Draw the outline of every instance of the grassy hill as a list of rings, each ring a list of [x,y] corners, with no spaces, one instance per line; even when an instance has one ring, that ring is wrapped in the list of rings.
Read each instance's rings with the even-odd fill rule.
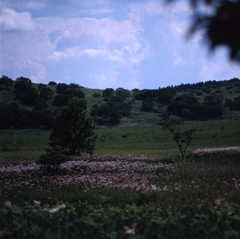
[[[214,120],[235,121],[240,119],[240,110],[232,110],[224,104],[227,100],[233,101],[235,98],[240,97],[240,80],[235,78],[227,81],[211,81],[203,83],[203,82],[195,84],[182,84],[178,86],[170,86],[175,92],[171,101],[182,95],[191,94],[200,104],[204,103],[205,98],[213,95],[216,97],[220,98],[223,104],[223,112],[221,116]],[[119,120],[117,124],[119,126],[142,126],[157,125],[160,120],[159,115],[167,109],[168,105],[161,103],[157,100],[159,96],[155,97],[151,97],[152,91],[153,93],[157,90],[149,90],[145,89],[136,91],[132,90],[127,98],[123,99],[123,101],[131,104],[131,112],[126,116],[123,115]],[[98,105],[98,107],[107,103],[112,104],[111,100],[106,102],[106,100],[103,96],[104,90],[80,87],[78,90],[83,92],[88,103],[88,112],[90,113],[94,106]],[[13,85],[7,89],[0,89],[0,105],[9,104],[16,101],[19,107],[30,111],[37,105],[27,105],[22,103],[20,99],[16,99],[16,90],[14,87],[17,81],[13,81]],[[44,100],[41,99],[40,104],[44,103],[46,108],[53,113],[62,106],[54,106],[54,101],[57,94],[57,85],[45,85],[45,87],[50,89],[54,92],[50,99]],[[153,105],[151,110],[142,110],[143,101],[135,98],[136,93],[143,93],[149,91]],[[39,84],[32,83],[32,87],[39,93]],[[98,97],[94,97],[93,94],[98,94]],[[105,124],[105,126],[113,126],[110,124]],[[104,125],[100,126],[104,128]],[[191,121],[197,121],[195,120],[190,120]]]

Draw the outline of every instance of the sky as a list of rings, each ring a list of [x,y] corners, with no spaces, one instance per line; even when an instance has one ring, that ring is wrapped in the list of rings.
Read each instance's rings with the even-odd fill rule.
[[[216,80],[228,80],[240,76],[240,66],[228,60],[227,49],[220,48],[210,54],[205,44],[203,36],[199,32],[190,39],[185,38],[192,16],[192,11],[187,1],[178,1],[174,4],[166,5],[160,0],[42,0],[0,0],[0,25],[1,29],[0,36],[0,75],[6,75],[14,80],[18,77],[23,76],[29,78],[34,82],[47,84],[50,80],[59,83],[73,83],[89,88],[99,89],[123,87],[130,90],[135,88],[142,89],[156,89],[168,86]]]

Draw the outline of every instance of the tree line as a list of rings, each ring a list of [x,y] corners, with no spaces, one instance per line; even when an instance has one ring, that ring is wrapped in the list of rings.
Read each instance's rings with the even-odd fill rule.
[[[80,90],[83,88],[76,84],[72,84],[68,85],[64,83],[57,83],[53,81],[49,81],[48,85],[39,83],[41,84],[34,85],[29,78],[23,77],[19,77],[14,81],[5,75],[0,78],[0,91],[8,91],[12,96],[11,101],[1,103],[0,108],[0,129],[6,129],[11,127],[19,129],[24,128],[43,128],[48,129],[52,128],[53,124],[53,119],[58,109],[66,104],[67,100],[74,97],[83,98],[85,97],[84,93]],[[50,88],[54,85],[55,89]]]
[[[111,88],[107,88],[99,93],[93,93],[91,97],[95,98],[96,103],[88,110],[96,123],[100,125],[119,124],[122,117],[131,117],[133,104],[137,102],[140,106],[138,110],[143,112],[152,112],[160,115],[163,108],[170,114],[177,116],[185,120],[198,120],[217,119],[221,118],[225,108],[232,110],[240,110],[240,96],[236,95],[240,92],[240,81],[237,77],[232,79],[221,81],[209,81],[192,84],[183,84],[176,86],[169,86],[164,88],[152,89],[145,89],[141,90],[137,89],[128,90],[120,87],[115,90]],[[0,93],[4,92],[12,96],[10,101],[1,100],[0,111],[0,129],[17,128],[17,129],[28,128],[38,128],[51,129],[53,126],[53,120],[58,110],[64,106],[68,100],[74,97],[84,99],[85,95],[82,90],[84,87],[74,84],[57,83],[51,80],[48,84],[33,84],[29,78],[23,77],[19,77],[14,81],[5,75],[0,78]],[[224,90],[234,94],[236,97],[224,99]],[[197,97],[202,97],[201,102]]]

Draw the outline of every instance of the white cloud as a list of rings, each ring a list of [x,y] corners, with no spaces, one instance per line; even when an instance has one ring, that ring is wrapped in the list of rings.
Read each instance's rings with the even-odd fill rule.
[[[44,64],[50,61],[54,64],[62,60],[73,59],[78,60],[83,57],[96,58],[111,62],[115,62],[115,68],[121,65],[131,67],[131,64],[138,64],[147,57],[147,48],[140,36],[139,27],[139,23],[135,16],[131,15],[133,22],[128,18],[118,21],[112,17],[104,18],[83,18],[77,17],[73,18],[55,17],[39,17],[34,19],[34,27],[33,31],[27,33],[23,36],[16,32],[14,34],[14,38],[11,32],[5,32],[4,41],[5,46],[2,54],[7,61],[14,56],[10,65],[6,63],[4,67],[5,69],[14,67],[18,72],[22,72],[27,66],[36,72],[32,76],[35,82],[41,80],[46,74]],[[14,14],[19,18],[24,16],[29,22],[33,22],[29,12],[18,13],[11,9],[7,9],[4,14]],[[32,64],[26,63],[27,59]],[[10,25],[8,22],[8,27],[10,30]],[[106,66],[106,70],[111,66]]]
[[[185,22],[186,23],[182,22],[172,22],[171,25],[171,30],[174,37],[178,40],[183,40],[185,34],[187,30],[187,23]]]
[[[121,56],[121,52],[117,51],[119,50],[114,50],[114,52],[105,51],[103,50],[90,49],[86,49],[80,52],[80,56],[98,57],[100,57],[104,59],[104,60],[119,61],[119,62],[123,61],[122,57]]]
[[[178,52],[174,52],[173,54],[174,56],[174,60],[173,58],[174,64],[175,66],[182,65],[186,64],[186,59],[179,54]]]
[[[119,72],[115,70],[109,70],[111,71],[104,73],[106,74],[92,74],[92,72],[89,76],[89,79],[93,81],[96,87],[94,88],[104,89],[108,87],[115,88],[117,87],[118,78]]]
[[[71,37],[71,33],[67,30],[65,30],[63,34],[64,37],[69,38]]]
[[[104,50],[100,50],[88,48],[88,49],[81,50],[80,47],[74,47],[72,48],[68,48],[63,51],[54,51],[53,54],[48,57],[49,60],[54,60],[59,61],[66,58],[73,58],[85,56],[90,57],[99,57],[103,59],[104,60],[116,61],[120,62],[123,61],[121,52],[117,51],[119,50],[113,50],[115,51],[111,52]]]
[[[33,82],[38,83],[43,82],[41,81],[45,79],[46,71],[45,67],[41,64],[40,63],[32,62],[30,59],[28,62],[29,68],[31,68],[34,72],[34,74],[32,74],[31,73],[30,78]]]
[[[119,44],[128,45],[134,43],[139,42],[138,37],[138,29],[133,25],[131,21],[127,20],[121,21],[117,21],[111,17],[107,18],[102,18],[98,19],[96,18],[68,18],[68,19],[57,17],[43,17],[35,19],[37,25],[39,29],[42,33],[47,35],[51,33],[56,31],[60,31],[63,33],[67,31],[69,35],[74,38],[91,37],[91,41],[94,40],[94,44],[97,43],[101,44],[105,47],[109,44],[115,43]]]
[[[40,35],[33,31],[27,32],[22,34],[17,31],[11,32],[6,31],[2,33],[1,44],[2,46],[0,58],[5,60],[1,64],[1,68],[2,72],[10,73],[10,76],[13,75],[16,77],[23,75],[30,77],[30,75],[36,76],[33,80],[37,82],[44,79],[45,74],[39,74],[40,71],[44,72],[42,71],[45,63],[46,57],[54,51],[56,46],[50,42],[47,36]]]
[[[138,28],[129,20],[117,21],[111,17],[107,18],[71,18],[67,19],[61,18],[44,17],[36,19],[36,22],[43,33],[49,35],[54,32],[60,32],[60,34],[55,42],[57,47],[59,41],[65,37],[78,40],[81,47],[78,46],[67,48],[61,51],[57,50],[52,53],[47,59],[60,60],[66,58],[73,57],[88,56],[92,57],[94,56],[101,57],[105,60],[118,61],[118,62],[139,63],[147,57],[147,47],[142,45],[143,41],[140,41]]]
[[[239,70],[238,66],[234,66],[232,63],[231,65],[224,61],[211,61],[207,62],[203,62],[201,66],[201,69],[199,75],[200,79],[202,79],[202,81],[215,80],[222,78],[222,80],[227,79],[231,79],[231,78],[239,76],[240,71]]]
[[[140,84],[140,82],[137,78],[136,80],[136,77],[134,77],[132,78],[126,82],[125,81],[124,88],[129,89],[139,88]]]
[[[30,12],[17,12],[13,9],[9,8],[5,8],[3,9],[2,9],[0,17],[0,25],[3,30],[9,30],[26,31],[33,30],[35,25],[31,17],[31,16]]]

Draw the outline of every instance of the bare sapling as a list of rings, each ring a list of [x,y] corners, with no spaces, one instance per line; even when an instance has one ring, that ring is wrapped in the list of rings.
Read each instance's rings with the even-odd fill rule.
[[[183,124],[184,121],[181,119],[175,119],[166,114],[162,116],[162,118],[164,121],[163,129],[168,130],[173,137],[173,139],[176,143],[180,152],[181,156],[181,160],[184,161],[185,159],[185,157],[186,151],[189,145],[192,144],[193,136],[196,130],[195,128],[184,131],[183,132],[179,131],[179,127],[178,126]]]

